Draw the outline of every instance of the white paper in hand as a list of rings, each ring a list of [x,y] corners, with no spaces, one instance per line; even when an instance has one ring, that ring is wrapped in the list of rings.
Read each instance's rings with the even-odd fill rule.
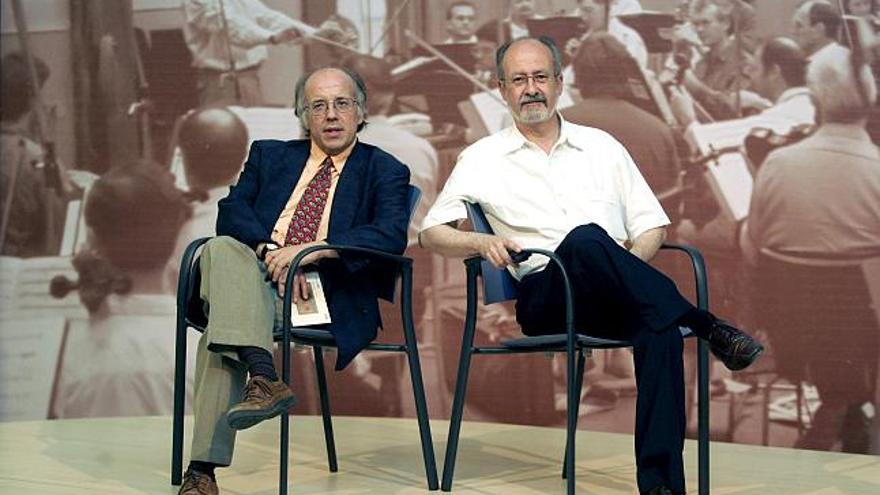
[[[331,319],[320,277],[317,271],[310,271],[303,274],[309,286],[310,295],[308,299],[302,299],[292,304],[291,313],[291,322],[293,326],[307,326],[325,324],[331,323]]]

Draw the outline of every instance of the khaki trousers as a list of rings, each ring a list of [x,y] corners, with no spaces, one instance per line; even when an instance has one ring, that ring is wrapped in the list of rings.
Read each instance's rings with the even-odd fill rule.
[[[204,246],[200,261],[202,278],[200,292],[210,311],[209,323],[199,342],[196,362],[193,435],[191,459],[226,466],[231,463],[236,432],[227,425],[226,411],[240,400],[247,376],[246,366],[238,359],[235,346],[257,346],[273,352],[272,332],[276,325],[280,327],[281,301],[274,287],[265,280],[266,270],[264,264],[258,261],[253,250],[231,237],[221,236],[212,239]]]

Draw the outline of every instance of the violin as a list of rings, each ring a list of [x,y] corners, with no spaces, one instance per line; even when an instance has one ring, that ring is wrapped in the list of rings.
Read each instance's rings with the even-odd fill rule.
[[[817,126],[813,124],[801,124],[791,128],[787,133],[778,133],[769,128],[759,127],[753,128],[744,139],[743,147],[747,158],[752,165],[753,169],[757,170],[763,163],[771,152],[776,149],[797,143],[815,132]]]

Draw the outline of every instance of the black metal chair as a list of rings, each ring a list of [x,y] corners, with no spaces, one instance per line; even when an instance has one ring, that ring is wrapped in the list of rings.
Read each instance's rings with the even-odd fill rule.
[[[371,249],[336,245],[326,245],[306,248],[294,258],[285,283],[291,288],[294,274],[302,259],[310,253],[322,250],[334,250],[340,253],[367,255],[396,265],[400,279],[400,307],[404,338],[404,343],[371,342],[366,350],[405,353],[408,359],[427,480],[429,490],[438,490],[438,479],[426,403],[412,312],[412,262],[410,258]],[[210,238],[194,240],[186,249],[181,264],[177,295],[177,322],[174,414],[171,479],[173,486],[182,483],[185,386],[186,334],[188,327],[204,332],[208,319],[198,292],[198,264],[194,263],[196,253]],[[292,290],[287,290],[284,297],[283,324],[281,331],[275,333],[274,340],[280,343],[282,350],[282,379],[290,384],[290,342],[311,346],[313,350],[328,459],[329,471],[336,472],[338,468],[322,349],[336,347],[335,337],[327,330],[304,327],[291,327]],[[289,447],[289,417],[286,411],[281,418],[279,494],[286,495],[287,491]],[[411,216],[422,194],[417,187],[410,185],[409,204]]]
[[[516,281],[506,269],[496,269],[485,259],[474,257],[465,260],[467,275],[467,305],[464,331],[446,450],[441,487],[442,491],[451,491],[471,358],[474,354],[503,355],[540,352],[547,353],[567,353],[567,419],[566,442],[562,476],[567,480],[567,494],[575,494],[575,437],[586,356],[593,349],[628,348],[632,344],[623,340],[613,340],[591,337],[575,332],[573,321],[572,294],[567,274],[560,260],[553,252],[540,249],[524,249],[521,254],[524,259],[528,255],[543,255],[558,265],[565,282],[565,333],[503,340],[500,346],[474,346],[477,312],[477,279],[481,277],[483,285],[483,301],[485,305],[516,299],[517,295]],[[698,339],[698,380],[699,494],[709,494],[709,417],[708,413],[709,385],[708,344]],[[684,252],[689,256],[695,275],[698,308],[705,309],[709,306],[705,267],[699,250],[688,246],[664,244],[662,248]],[[494,233],[479,205],[467,203],[468,214],[476,232]]]

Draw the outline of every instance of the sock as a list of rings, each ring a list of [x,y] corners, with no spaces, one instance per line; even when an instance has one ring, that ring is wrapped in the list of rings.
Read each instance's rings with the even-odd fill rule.
[[[262,376],[271,381],[277,381],[278,379],[271,353],[262,348],[251,346],[244,346],[237,349],[238,357],[248,366],[248,371],[251,377],[258,376]]]
[[[698,338],[706,339],[716,319],[712,314],[707,311],[696,308],[693,308],[686,313],[678,320],[678,324],[690,328]]]
[[[189,470],[195,471],[209,476],[212,480],[216,481],[214,470],[217,465],[213,463],[203,461],[199,461],[191,460],[188,467]]]

